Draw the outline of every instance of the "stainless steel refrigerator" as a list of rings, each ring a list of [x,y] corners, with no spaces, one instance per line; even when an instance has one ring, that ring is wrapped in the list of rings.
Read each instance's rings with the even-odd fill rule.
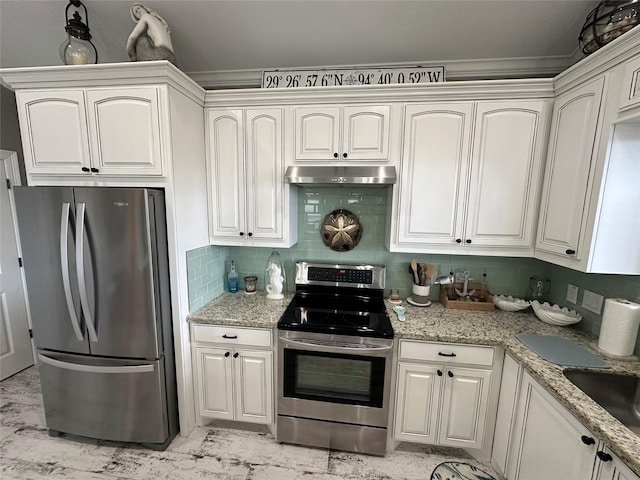
[[[15,187],[17,215],[34,337],[37,353],[47,426],[51,435],[65,433],[107,440],[143,443],[159,449],[165,448],[178,431],[178,420],[172,334],[164,195],[162,190],[135,188],[79,187]]]

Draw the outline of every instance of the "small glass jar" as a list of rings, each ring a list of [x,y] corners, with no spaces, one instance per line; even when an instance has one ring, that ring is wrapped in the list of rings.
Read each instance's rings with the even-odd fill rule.
[[[243,280],[244,280],[244,290],[245,294],[255,294],[257,290],[257,276],[245,276]]]

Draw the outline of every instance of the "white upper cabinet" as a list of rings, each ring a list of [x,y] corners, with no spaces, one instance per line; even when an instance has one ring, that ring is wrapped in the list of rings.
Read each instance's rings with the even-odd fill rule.
[[[537,249],[561,255],[571,255],[579,259],[578,245],[584,220],[585,196],[589,175],[597,125],[605,78],[601,77],[557,98],[555,102],[547,160],[546,175],[541,205]]]
[[[640,232],[640,112],[636,95],[639,54],[628,58],[629,52],[617,52],[613,49],[604,57],[590,57],[557,80],[557,95],[554,107],[538,227],[535,256],[541,260],[588,273],[640,275],[640,250],[636,247]],[[632,51],[640,52],[640,44],[636,44]]]
[[[356,105],[352,106],[294,106],[294,118],[295,160],[303,161],[341,162],[360,161],[386,161],[389,157],[391,105]]]
[[[541,172],[546,136],[546,122],[549,103],[544,100],[505,100],[440,104],[410,104],[405,107],[404,146],[397,197],[390,220],[390,251],[532,256]]]
[[[28,176],[90,176],[94,175],[127,176],[163,176],[164,166],[162,145],[163,125],[160,104],[166,93],[159,87],[148,87],[79,89],[21,90],[16,93],[20,123],[23,131],[22,137],[26,171]]]
[[[291,246],[296,242],[297,232],[292,222],[296,219],[296,198],[290,187],[284,184],[283,123],[284,109],[280,107],[242,108],[212,109],[208,111],[208,156],[211,211],[210,216],[210,240],[212,244],[254,246]]]

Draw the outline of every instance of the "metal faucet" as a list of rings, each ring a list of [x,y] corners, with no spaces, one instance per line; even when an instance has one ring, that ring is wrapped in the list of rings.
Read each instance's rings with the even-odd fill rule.
[[[463,289],[461,292],[459,289],[455,288],[456,294],[461,298],[468,298],[472,296],[475,292],[475,289],[470,291],[468,291],[468,284],[469,280],[473,280],[470,277],[470,272],[465,270],[462,274],[463,282]]]

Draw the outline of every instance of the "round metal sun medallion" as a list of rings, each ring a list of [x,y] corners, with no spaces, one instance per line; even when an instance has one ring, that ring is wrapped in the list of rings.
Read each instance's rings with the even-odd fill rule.
[[[337,251],[347,251],[351,250],[357,246],[362,236],[362,227],[357,216],[348,210],[341,209],[337,209],[325,216],[321,225],[321,236],[324,244],[331,249]]]

